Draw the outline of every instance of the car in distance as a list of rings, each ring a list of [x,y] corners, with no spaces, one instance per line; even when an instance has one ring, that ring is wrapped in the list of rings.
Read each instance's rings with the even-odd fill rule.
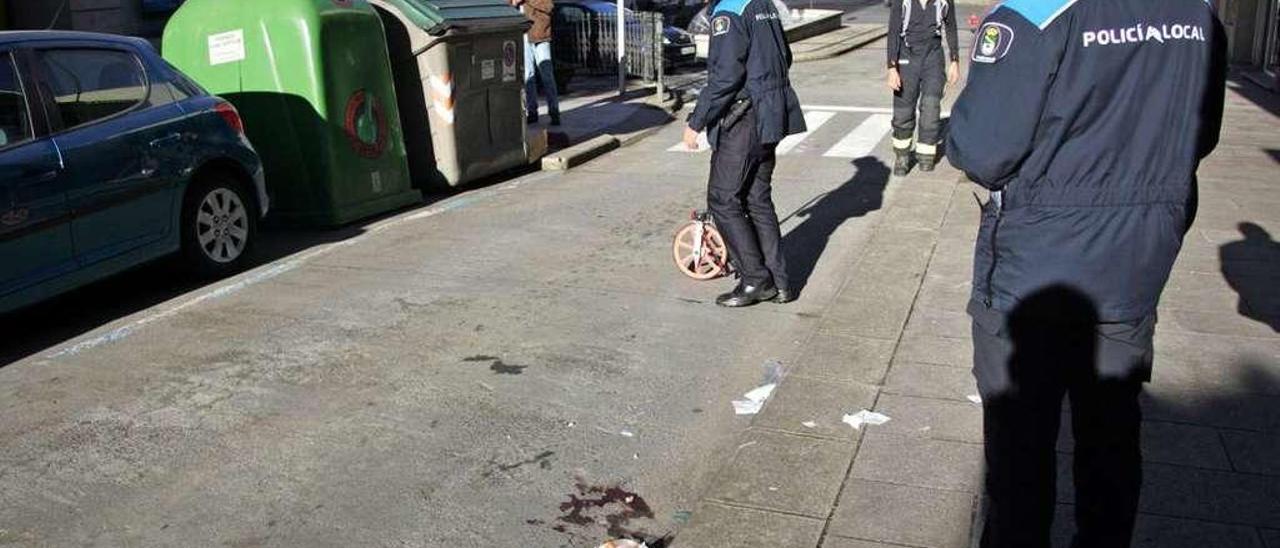
[[[161,257],[178,254],[195,273],[214,277],[241,269],[256,240],[257,223],[269,206],[260,159],[245,136],[239,115],[229,103],[204,91],[167,63],[144,40],[119,36],[57,31],[0,32],[0,313],[10,311]]]

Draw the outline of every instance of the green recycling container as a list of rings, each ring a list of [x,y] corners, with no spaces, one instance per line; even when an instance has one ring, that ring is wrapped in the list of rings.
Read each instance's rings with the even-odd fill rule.
[[[369,0],[384,21],[413,180],[418,188],[452,187],[530,162],[525,127],[523,38],[531,22],[505,0]]]
[[[341,225],[421,201],[421,194],[412,187],[386,43],[380,18],[366,0],[187,0],[167,24],[163,38],[163,57],[210,91],[234,103],[245,121],[247,135],[263,159],[268,187],[273,199],[273,213],[282,223],[327,226]]]

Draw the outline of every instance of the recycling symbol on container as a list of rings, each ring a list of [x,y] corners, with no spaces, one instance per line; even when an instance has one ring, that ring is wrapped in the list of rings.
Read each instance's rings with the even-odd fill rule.
[[[344,126],[345,133],[352,148],[358,155],[365,158],[374,159],[381,157],[387,147],[389,126],[383,108],[375,96],[359,89],[348,100],[345,113]]]

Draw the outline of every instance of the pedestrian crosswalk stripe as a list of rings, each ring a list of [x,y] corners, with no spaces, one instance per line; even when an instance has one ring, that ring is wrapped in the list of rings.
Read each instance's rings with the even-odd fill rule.
[[[819,111],[836,112],[859,113],[882,114],[892,114],[893,108],[877,107],[836,106],[832,105],[802,105],[802,109],[806,111]]]
[[[891,109],[881,109],[870,107],[813,107],[805,106],[804,112],[807,128],[806,132],[786,137],[776,147],[776,154],[794,156],[815,156],[819,154],[828,158],[857,158],[872,155],[881,142],[889,137],[891,130]],[[705,134],[699,136],[698,149],[688,150],[682,142],[678,142],[666,149],[671,152],[700,153],[710,149]],[[848,131],[843,136],[837,131],[830,131],[833,126],[838,127],[840,131]],[[823,127],[828,128],[818,132]]]
[[[823,155],[827,157],[850,158],[860,158],[871,154],[879,143],[891,129],[891,114],[872,114],[839,141]]]
[[[785,155],[798,145],[809,135],[815,131],[836,115],[835,112],[825,111],[805,111],[804,117],[807,128],[805,132],[788,136],[778,143],[776,150],[776,154],[781,155]]]

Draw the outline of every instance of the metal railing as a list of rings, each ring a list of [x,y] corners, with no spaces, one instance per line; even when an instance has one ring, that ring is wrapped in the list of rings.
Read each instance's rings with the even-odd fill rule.
[[[580,12],[579,16],[572,18],[562,17],[553,21],[553,55],[558,70],[571,70],[574,74],[589,75],[610,75],[618,73],[618,25],[616,13]],[[660,13],[646,12],[630,12],[625,15],[623,28],[625,32],[623,66],[626,76],[641,78],[647,81],[659,80],[663,66],[663,18]]]

